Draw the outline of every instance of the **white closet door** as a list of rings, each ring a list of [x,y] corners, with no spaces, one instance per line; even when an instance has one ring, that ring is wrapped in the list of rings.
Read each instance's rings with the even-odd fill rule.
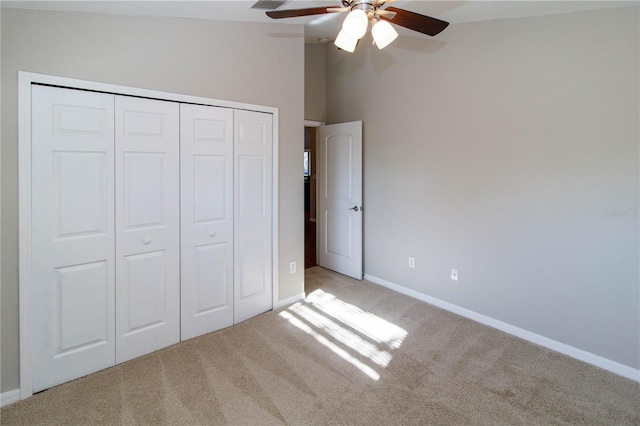
[[[180,334],[179,207],[179,107],[177,103],[121,96],[116,96],[115,109],[116,136],[115,141],[116,163],[116,319],[116,361],[120,363],[178,342]]]
[[[184,340],[227,327],[233,324],[233,109],[183,104],[180,108],[181,160],[181,339]]]
[[[41,86],[32,86],[32,247],[33,343],[33,391],[39,391],[113,365],[115,361],[114,256],[113,115],[114,99],[112,95]]]
[[[234,267],[234,322],[238,323],[272,309],[272,143],[272,114],[240,110],[235,110],[234,115]]]

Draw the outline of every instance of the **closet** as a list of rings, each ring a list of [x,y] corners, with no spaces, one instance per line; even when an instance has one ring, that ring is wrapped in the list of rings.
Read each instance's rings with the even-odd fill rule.
[[[31,260],[33,391],[38,391],[163,348],[183,340],[233,325],[272,308],[272,189],[273,116],[269,113],[38,85],[31,86]]]

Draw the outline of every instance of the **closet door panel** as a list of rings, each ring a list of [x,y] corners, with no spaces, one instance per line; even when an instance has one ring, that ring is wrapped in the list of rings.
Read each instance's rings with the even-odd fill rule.
[[[271,194],[272,182],[272,114],[240,110],[235,110],[234,115],[234,202],[235,206],[234,225],[234,259],[235,263],[234,312],[234,321],[237,323],[272,309],[272,200]]]
[[[233,129],[233,109],[182,104],[181,111],[181,278],[182,285],[181,336],[184,340],[233,325]]]
[[[114,97],[110,95],[42,86],[32,86],[32,226],[33,390],[38,391],[114,365],[115,361],[114,202],[113,145]]]
[[[180,239],[179,206],[179,107],[177,103],[121,96],[115,96],[116,207],[116,328],[117,332],[116,359],[119,363],[173,344],[180,340],[180,261],[179,257]]]

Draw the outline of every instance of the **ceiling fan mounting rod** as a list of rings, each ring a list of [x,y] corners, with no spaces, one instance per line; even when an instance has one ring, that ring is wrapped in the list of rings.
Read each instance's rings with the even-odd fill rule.
[[[348,7],[353,11],[359,9],[364,11],[369,19],[372,19],[379,6],[383,4],[383,2],[373,1],[343,0],[343,6]]]

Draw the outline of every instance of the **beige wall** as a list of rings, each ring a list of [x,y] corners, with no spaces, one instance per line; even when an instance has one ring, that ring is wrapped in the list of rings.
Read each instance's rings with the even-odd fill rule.
[[[329,123],[364,120],[364,266],[367,274],[411,289],[634,368],[640,368],[639,221],[639,9],[634,7],[553,16],[452,25],[434,39],[415,33],[403,36],[381,52],[365,38],[353,55],[327,46],[327,116]],[[459,268],[459,282],[450,281],[450,268]],[[408,269],[408,256],[415,256],[416,269]],[[622,216],[610,217],[617,208]]]
[[[326,121],[326,45],[317,43],[305,44],[305,119],[309,120],[322,122]]]
[[[288,262],[295,259],[299,265],[304,265],[303,226],[303,178],[300,169],[303,148],[304,74],[304,42],[302,26],[275,24],[249,24],[180,19],[164,19],[88,14],[29,11],[2,9],[1,23],[2,119],[2,224],[2,303],[1,392],[19,387],[18,318],[18,297],[17,112],[17,71],[21,70],[163,91],[277,107],[280,113],[279,166],[280,173],[279,194],[279,296],[281,300],[303,292],[303,267],[294,276],[288,273]]]

